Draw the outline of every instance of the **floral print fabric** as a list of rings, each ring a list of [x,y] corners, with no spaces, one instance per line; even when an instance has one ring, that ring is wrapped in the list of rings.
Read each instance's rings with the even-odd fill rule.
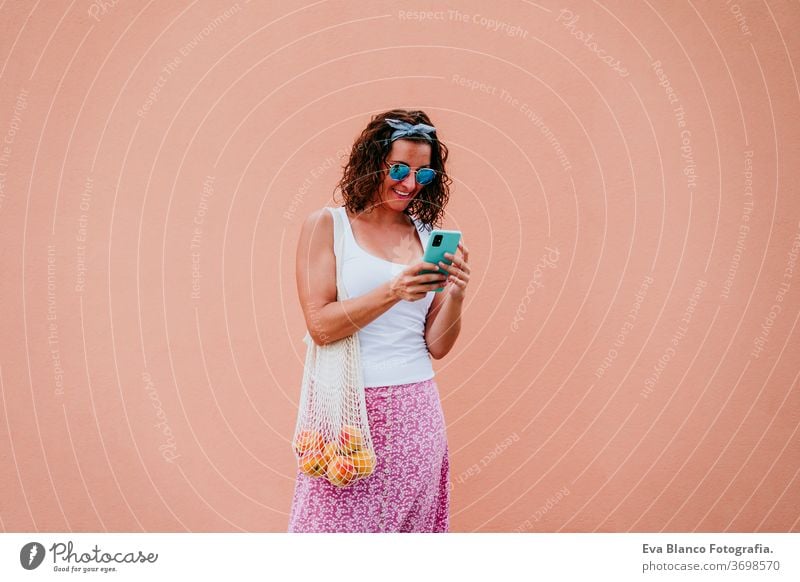
[[[365,388],[365,398],[369,426],[377,461],[374,473],[344,488],[338,488],[322,477],[312,478],[298,469],[289,522],[288,532],[447,532],[449,528],[449,456],[443,412],[437,386],[433,378],[420,382],[400,385]]]

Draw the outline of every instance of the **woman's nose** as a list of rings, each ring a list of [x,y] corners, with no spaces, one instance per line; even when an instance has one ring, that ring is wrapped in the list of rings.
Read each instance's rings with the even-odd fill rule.
[[[411,192],[411,191],[415,190],[416,186],[416,178],[415,174],[412,170],[401,182],[402,185],[405,191]]]

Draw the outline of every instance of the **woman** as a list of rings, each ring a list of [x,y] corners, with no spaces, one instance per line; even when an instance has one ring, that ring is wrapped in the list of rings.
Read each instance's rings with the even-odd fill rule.
[[[354,144],[340,184],[345,206],[319,209],[306,218],[298,244],[296,270],[299,298],[311,339],[320,345],[358,333],[363,370],[367,416],[378,463],[372,475],[340,489],[323,478],[313,478],[298,470],[288,532],[447,532],[449,525],[449,459],[443,412],[430,358],[441,359],[451,350],[459,333],[461,313],[470,273],[467,248],[461,242],[456,256],[446,256],[454,264],[439,263],[444,273],[418,274],[421,269],[436,270],[436,265],[422,261],[423,250],[432,227],[440,224],[449,195],[450,178],[444,173],[448,151],[424,112],[395,109],[374,117]],[[335,257],[333,249],[333,211],[341,213],[345,232],[342,277],[349,299],[337,302]]]

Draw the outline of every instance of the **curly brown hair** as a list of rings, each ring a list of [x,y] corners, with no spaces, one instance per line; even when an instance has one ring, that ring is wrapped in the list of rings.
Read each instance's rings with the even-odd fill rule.
[[[375,115],[354,143],[351,150],[349,160],[343,168],[343,175],[336,188],[341,190],[344,198],[344,204],[353,214],[372,210],[375,194],[380,188],[384,178],[383,165],[392,147],[391,134],[395,129],[384,121],[388,118],[398,119],[414,125],[420,123],[433,125],[426,113],[418,110],[395,109]],[[431,144],[431,156],[430,167],[436,170],[436,178],[429,184],[425,185],[403,211],[410,216],[416,216],[423,223],[431,227],[440,227],[444,213],[444,209],[449,199],[449,189],[452,179],[446,174],[445,166],[448,156],[448,149],[434,134],[430,142],[422,136],[414,136],[402,139],[418,140]]]

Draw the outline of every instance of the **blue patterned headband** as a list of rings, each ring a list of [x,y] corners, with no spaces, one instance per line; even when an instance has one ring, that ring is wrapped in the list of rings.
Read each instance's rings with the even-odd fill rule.
[[[387,118],[385,122],[396,130],[391,135],[389,142],[395,141],[396,139],[413,136],[421,136],[430,142],[433,141],[430,134],[435,133],[436,129],[432,126],[422,123],[414,125],[400,120]]]

